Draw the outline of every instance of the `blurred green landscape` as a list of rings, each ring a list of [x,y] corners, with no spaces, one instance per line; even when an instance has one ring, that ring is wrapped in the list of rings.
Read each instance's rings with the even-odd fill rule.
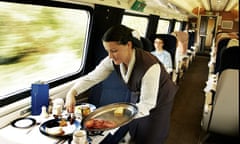
[[[88,21],[88,15],[86,11],[38,6],[13,4],[12,3],[0,2],[0,88],[1,86],[0,94],[0,98],[5,94],[31,85],[34,81],[41,80],[47,81],[69,73],[76,72],[80,68],[84,45]]]

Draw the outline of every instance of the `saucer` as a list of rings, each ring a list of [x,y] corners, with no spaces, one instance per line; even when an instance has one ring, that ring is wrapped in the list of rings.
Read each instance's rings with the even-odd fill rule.
[[[36,124],[36,120],[32,118],[19,118],[11,122],[11,124],[13,127],[20,128],[29,128]]]

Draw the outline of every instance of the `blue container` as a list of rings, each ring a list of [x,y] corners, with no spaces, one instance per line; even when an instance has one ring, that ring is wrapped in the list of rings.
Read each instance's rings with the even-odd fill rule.
[[[41,111],[41,107],[44,106],[48,107],[49,101],[49,85],[47,84],[32,84],[31,99],[31,114],[34,115],[40,115]]]

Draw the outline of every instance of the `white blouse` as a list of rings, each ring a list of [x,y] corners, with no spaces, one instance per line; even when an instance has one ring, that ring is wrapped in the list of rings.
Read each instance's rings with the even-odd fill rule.
[[[159,88],[159,80],[161,69],[160,71],[160,66],[159,64],[155,64],[150,67],[142,78],[142,83],[140,93],[140,101],[137,105],[139,110],[138,116],[137,117],[145,116],[149,114],[149,110],[155,107],[156,102]],[[111,74],[114,69],[113,63],[111,59],[107,56],[107,57],[103,59],[97,67],[92,71],[86,75],[79,78],[73,87],[77,92],[78,94],[83,92],[90,88],[96,84],[104,80]],[[125,83],[127,83],[131,75],[132,70],[135,62],[135,48],[134,50],[127,71],[125,68],[122,63],[121,65],[120,63],[120,71],[122,76]]]

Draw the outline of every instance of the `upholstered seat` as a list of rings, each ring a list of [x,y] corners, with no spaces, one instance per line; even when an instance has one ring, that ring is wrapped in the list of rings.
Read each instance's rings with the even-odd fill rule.
[[[149,51],[150,52],[154,50],[154,47],[152,42],[147,38],[141,37],[141,40],[143,48],[145,51]]]
[[[235,69],[227,69],[222,72],[222,73],[219,78],[217,86],[215,95],[212,99],[212,102],[209,102],[208,107],[208,109],[205,108],[203,115],[202,123],[202,127],[205,131],[217,133],[230,136],[238,136],[239,134],[239,70]]]
[[[207,93],[205,97],[205,102],[203,116],[201,125],[203,129],[209,133],[216,133],[228,136],[239,136],[239,80],[240,60],[239,55],[240,51],[239,46],[234,46],[236,47],[232,47],[224,49],[221,56],[219,72],[218,79],[216,87],[216,92],[215,90],[213,94]]]

